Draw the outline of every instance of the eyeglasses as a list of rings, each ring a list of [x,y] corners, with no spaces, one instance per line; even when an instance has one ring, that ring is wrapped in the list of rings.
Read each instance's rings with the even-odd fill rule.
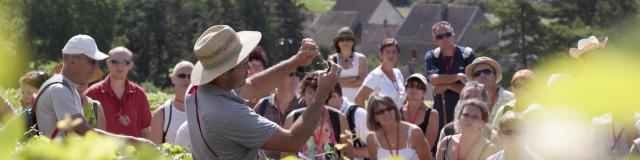
[[[131,60],[127,60],[123,59],[122,60],[110,59],[109,62],[115,65],[123,64],[128,65],[132,64],[131,63]]]
[[[445,32],[447,33],[438,34],[434,37],[438,40],[445,38],[449,38],[453,36],[453,33],[451,32]]]
[[[47,73],[46,73],[43,71],[32,71],[34,72],[29,72],[28,75],[29,77],[33,77],[39,79],[44,79],[48,78],[47,75],[48,77]]]
[[[352,39],[345,37],[341,37],[337,39],[338,42],[343,41],[354,41]]]
[[[502,130],[501,133],[506,136],[510,136],[514,135],[515,136],[520,135],[521,132],[517,130],[505,129],[506,130]]]
[[[176,75],[178,78],[185,79],[190,79],[191,75],[190,74],[186,74],[183,73]]]
[[[305,81],[313,82],[317,81],[317,77],[313,76],[311,77],[309,77],[305,78]]]
[[[381,115],[389,111],[392,111],[396,109],[395,107],[387,107],[387,108],[379,110],[374,112],[375,115]]]
[[[427,88],[423,85],[422,85],[415,83],[409,83],[404,86],[408,89],[409,88],[413,88],[421,90],[425,90]]]
[[[477,77],[481,75],[482,74],[489,75],[493,73],[493,70],[486,68],[488,69],[484,69],[473,72],[473,77]]]

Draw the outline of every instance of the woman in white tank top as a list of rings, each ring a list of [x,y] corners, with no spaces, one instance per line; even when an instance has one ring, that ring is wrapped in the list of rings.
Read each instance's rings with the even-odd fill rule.
[[[337,32],[336,36],[333,40],[334,47],[337,53],[332,54],[329,59],[343,68],[343,69],[340,75],[340,80],[339,82],[342,88],[343,96],[346,97],[352,104],[355,100],[355,97],[366,76],[368,72],[367,70],[366,57],[365,55],[355,51],[355,47],[358,43],[358,39],[354,35],[352,31],[347,27],[343,27]]]
[[[373,131],[368,135],[367,140],[369,155],[372,160],[385,160],[395,158],[406,160],[426,160],[432,159],[430,148],[426,141],[423,133],[417,126],[400,120],[400,113],[391,97],[380,94],[375,94],[368,100],[368,116],[367,120],[369,129]]]

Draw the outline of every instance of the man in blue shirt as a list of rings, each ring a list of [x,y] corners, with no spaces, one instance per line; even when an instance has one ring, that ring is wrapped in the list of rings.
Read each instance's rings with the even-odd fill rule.
[[[459,99],[459,94],[463,87],[466,80],[464,73],[465,71],[465,67],[471,63],[477,57],[471,48],[457,45],[454,42],[454,37],[455,35],[453,27],[446,21],[440,21],[433,25],[432,30],[433,42],[439,47],[430,51],[425,54],[426,70],[426,75],[430,84],[434,85],[434,107],[441,114],[440,121],[441,126],[445,125],[453,120],[453,115],[454,109]]]

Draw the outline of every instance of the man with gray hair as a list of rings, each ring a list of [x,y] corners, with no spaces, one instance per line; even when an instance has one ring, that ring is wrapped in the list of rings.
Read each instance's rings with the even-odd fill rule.
[[[127,75],[134,65],[132,59],[133,53],[125,47],[117,47],[110,50],[106,65],[109,70],[109,74],[104,80],[93,85],[84,94],[100,102],[103,107],[106,120],[106,131],[114,133],[128,135],[138,137],[148,137],[151,123],[151,112],[147,98],[143,88],[129,81]]]
[[[76,35],[69,40],[62,50],[63,62],[62,70],[60,74],[56,74],[47,80],[41,87],[38,92],[39,93],[32,108],[33,119],[37,125],[39,131],[46,136],[51,138],[67,136],[67,131],[61,131],[56,127],[56,123],[68,116],[73,119],[81,119],[81,123],[70,129],[80,135],[84,135],[87,131],[93,131],[115,137],[123,138],[133,142],[150,142],[144,139],[127,136],[114,135],[101,130],[89,127],[85,119],[83,114],[80,96],[76,89],[77,85],[89,83],[91,77],[98,66],[98,62],[109,57],[98,50],[96,43],[92,37],[85,35]]]
[[[171,81],[175,88],[175,96],[167,101],[154,112],[151,123],[151,133],[148,138],[149,139],[156,144],[167,143],[175,145],[175,141],[179,127],[186,121],[186,117],[184,105],[184,100],[186,91],[190,83],[191,72],[194,65],[188,61],[182,61],[174,66],[173,72],[170,76]]]

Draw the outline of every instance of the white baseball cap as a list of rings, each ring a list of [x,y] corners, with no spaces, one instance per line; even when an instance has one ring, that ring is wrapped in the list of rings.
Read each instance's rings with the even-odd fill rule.
[[[105,54],[98,50],[97,45],[92,37],[85,35],[80,34],[71,38],[66,44],[62,50],[63,55],[64,54],[68,54],[72,55],[77,54],[83,54],[95,60],[103,60],[109,57],[109,56]]]

